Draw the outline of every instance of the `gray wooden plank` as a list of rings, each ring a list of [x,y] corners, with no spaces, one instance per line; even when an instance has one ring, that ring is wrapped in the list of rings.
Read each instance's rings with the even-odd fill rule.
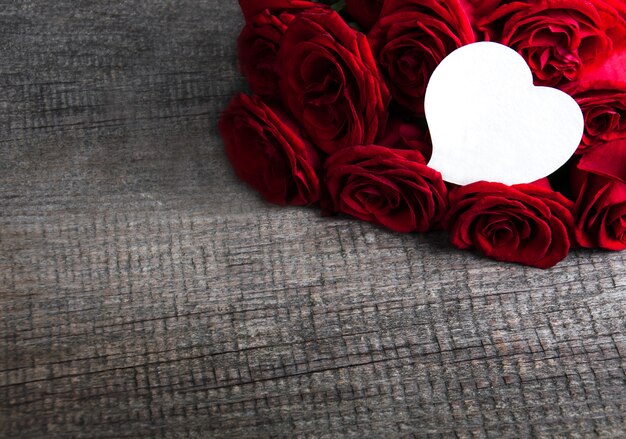
[[[0,437],[37,438],[367,436],[464,437],[622,437],[626,429],[625,332],[626,254],[578,251],[554,269],[545,271],[497,263],[451,248],[444,234],[400,235],[350,220],[321,218],[314,210],[269,207],[235,179],[225,162],[214,124],[232,93],[245,87],[235,68],[234,40],[242,23],[235,2],[199,1],[111,1],[61,0],[53,2],[4,2],[0,8],[0,35],[2,40],[0,73],[0,416]]]

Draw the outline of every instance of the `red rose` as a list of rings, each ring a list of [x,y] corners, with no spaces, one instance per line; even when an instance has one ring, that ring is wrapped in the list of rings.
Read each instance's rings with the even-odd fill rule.
[[[345,10],[363,30],[367,31],[373,26],[379,17],[383,6],[384,0],[345,0],[346,5]]]
[[[564,89],[576,99],[582,110],[585,118],[585,130],[583,140],[577,152],[582,153],[594,147],[607,142],[626,138],[626,51],[613,53],[607,61],[598,68],[584,70],[579,81],[565,86]]]
[[[365,36],[349,27],[335,11],[311,11],[301,13],[291,24],[284,37],[278,56],[278,62],[283,100],[317,146],[328,154],[345,147],[372,143],[384,129],[387,116],[388,92],[378,72]]]
[[[572,184],[572,192],[576,197],[576,202],[574,210],[575,220],[574,232],[579,246],[591,248],[597,247],[617,251],[626,249],[626,139],[608,143],[591,151],[583,156],[577,166],[573,166],[571,174]]]
[[[619,16],[616,10],[605,1],[561,0],[527,1],[504,2],[489,15],[478,23],[478,28],[485,33],[486,39],[496,41],[515,49],[525,58],[534,74],[537,84],[552,86],[578,79],[583,66],[601,65],[607,58],[615,46],[612,37],[622,39],[616,33],[624,31],[624,22]]]
[[[568,231],[573,226],[573,217],[571,211],[573,204],[563,196],[547,188],[540,187],[536,184],[509,186],[497,183],[478,182],[454,189],[450,195],[450,210],[448,216],[448,223],[451,230],[453,245],[461,249],[476,249],[483,254],[496,260],[523,264],[548,269],[566,257],[570,248],[570,239]]]
[[[266,10],[274,14],[275,14],[285,11],[291,11],[307,9],[309,8],[322,6],[322,5],[308,1],[302,0],[239,0],[240,7],[247,22],[260,13]]]
[[[289,25],[298,13],[313,8],[326,7],[311,2],[301,1],[262,1],[248,2],[241,0],[240,3],[247,22],[238,39],[238,53],[239,65],[242,73],[249,83],[253,93],[273,100],[279,98],[279,79],[276,66],[276,58],[283,37]]]
[[[396,118],[391,118],[388,123],[386,133],[377,142],[379,145],[395,149],[406,149],[413,150],[420,153],[423,158],[423,162],[426,163],[430,160],[432,153],[432,144],[428,130],[425,126],[421,126],[416,123],[408,123]]]
[[[325,167],[324,183],[327,194],[322,200],[322,207],[325,211],[342,213],[386,227],[397,232],[424,232],[437,226],[445,213],[447,205],[446,188],[439,173],[423,164],[423,157],[417,152],[406,150],[396,150],[378,146],[356,146],[340,150],[328,158]]]
[[[445,57],[457,48],[475,41],[475,36],[469,19],[459,0],[440,1],[436,0],[386,0],[381,16],[370,32],[368,37],[374,54],[385,77],[386,82],[395,100],[412,115],[423,116],[424,112],[423,104],[427,84],[434,70]]]
[[[319,198],[319,182],[315,170],[318,165],[318,158],[313,147],[301,137],[296,126],[280,112],[263,103],[258,97],[251,97],[241,94],[232,100],[229,106],[224,112],[219,122],[219,129],[225,142],[225,151],[238,177],[255,189],[270,202],[282,205],[306,205],[316,202]]]
[[[238,55],[241,72],[248,81],[251,89],[255,94],[266,97],[274,98],[279,95],[278,76],[276,69],[276,56],[282,39],[286,30],[295,17],[293,14],[286,12],[276,15],[271,14],[267,9],[250,19],[240,35],[238,41]]]

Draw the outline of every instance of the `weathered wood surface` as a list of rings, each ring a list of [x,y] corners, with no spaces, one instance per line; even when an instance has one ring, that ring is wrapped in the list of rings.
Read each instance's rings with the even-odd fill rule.
[[[218,114],[235,91],[245,87],[235,70],[234,41],[242,22],[235,2],[213,0],[72,0],[20,1],[0,4],[0,438],[239,437],[276,436],[553,437],[624,437],[626,429],[625,337],[626,254],[579,251],[553,270],[544,271],[494,263],[451,248],[444,235],[402,236],[349,220],[321,219],[315,211],[269,207],[236,181],[225,162],[215,127]]]

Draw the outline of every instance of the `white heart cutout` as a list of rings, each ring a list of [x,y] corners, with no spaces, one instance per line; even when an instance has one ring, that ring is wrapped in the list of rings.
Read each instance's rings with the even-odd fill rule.
[[[482,180],[510,185],[533,182],[551,174],[568,161],[579,146],[584,131],[584,120],[582,112],[576,101],[564,92],[553,88],[534,86],[531,70],[519,54],[506,46],[491,42],[479,42],[459,48],[446,57],[435,70],[429,82],[425,97],[425,112],[433,144],[433,155],[428,165],[442,174],[444,180],[461,186]]]

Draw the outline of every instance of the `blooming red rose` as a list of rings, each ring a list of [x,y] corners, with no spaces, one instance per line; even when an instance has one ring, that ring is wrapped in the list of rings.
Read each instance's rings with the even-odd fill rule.
[[[615,42],[622,45],[622,36],[617,34],[624,31],[624,22],[608,1],[565,0],[505,1],[490,14],[478,22],[477,27],[484,33],[486,39],[496,41],[515,49],[525,58],[534,74],[537,84],[553,86],[578,79],[583,66],[594,66],[601,65],[616,46]]]
[[[583,140],[577,152],[582,153],[589,149],[607,142],[626,138],[626,51],[614,52],[607,61],[597,68],[588,68],[584,69],[579,80],[573,83],[566,85],[562,88],[575,98],[582,109],[585,119],[585,130]]]
[[[364,31],[369,30],[375,23],[379,17],[383,6],[384,0],[345,0],[346,5],[345,10]]]
[[[319,198],[319,182],[316,172],[319,160],[313,147],[301,137],[295,124],[276,109],[265,104],[257,97],[251,97],[241,94],[233,99],[229,106],[224,112],[219,122],[219,129],[225,142],[225,151],[238,177],[255,189],[270,202],[282,205],[306,205],[316,202]]]
[[[572,208],[573,203],[561,195],[545,187],[541,187],[536,184],[509,186],[498,183],[479,182],[454,189],[450,195],[450,210],[448,214],[448,223],[452,236],[452,244],[461,249],[474,249],[491,258],[501,261],[513,262],[543,268],[551,267],[566,257],[571,245],[569,233],[573,224]]]
[[[429,133],[426,127],[418,124],[405,122],[397,118],[392,118],[388,121],[386,133],[377,142],[379,145],[395,149],[406,149],[413,150],[420,153],[423,157],[424,164],[430,160],[432,153],[432,144]]]
[[[292,22],[284,37],[278,56],[278,63],[281,80],[282,97],[287,106],[317,146],[328,154],[349,146],[372,143],[383,132],[387,116],[387,106],[390,98],[387,90],[379,74],[365,36],[349,27],[335,11],[310,10],[302,13]]]
[[[408,113],[420,116],[424,114],[424,96],[428,82],[434,70],[445,57],[457,48],[475,41],[475,36],[469,19],[459,0],[440,1],[436,0],[386,0],[380,18],[368,35],[372,49],[394,98]]]
[[[579,246],[591,248],[598,247],[610,250],[626,250],[626,139],[608,143],[591,151],[583,156],[571,172],[572,192],[576,197],[576,202],[574,210],[575,220],[574,232]]]
[[[378,146],[357,146],[340,150],[328,158],[325,167],[324,185],[326,194],[322,199],[322,208],[329,212],[339,212],[386,227],[397,232],[423,232],[438,226],[447,208],[447,190],[440,174],[423,163],[423,157],[418,152],[407,150],[396,150]]]
[[[247,22],[248,21],[260,13],[266,10],[274,14],[275,14],[285,11],[289,11],[302,10],[314,7],[319,7],[323,5],[303,0],[239,0],[240,7]]]

